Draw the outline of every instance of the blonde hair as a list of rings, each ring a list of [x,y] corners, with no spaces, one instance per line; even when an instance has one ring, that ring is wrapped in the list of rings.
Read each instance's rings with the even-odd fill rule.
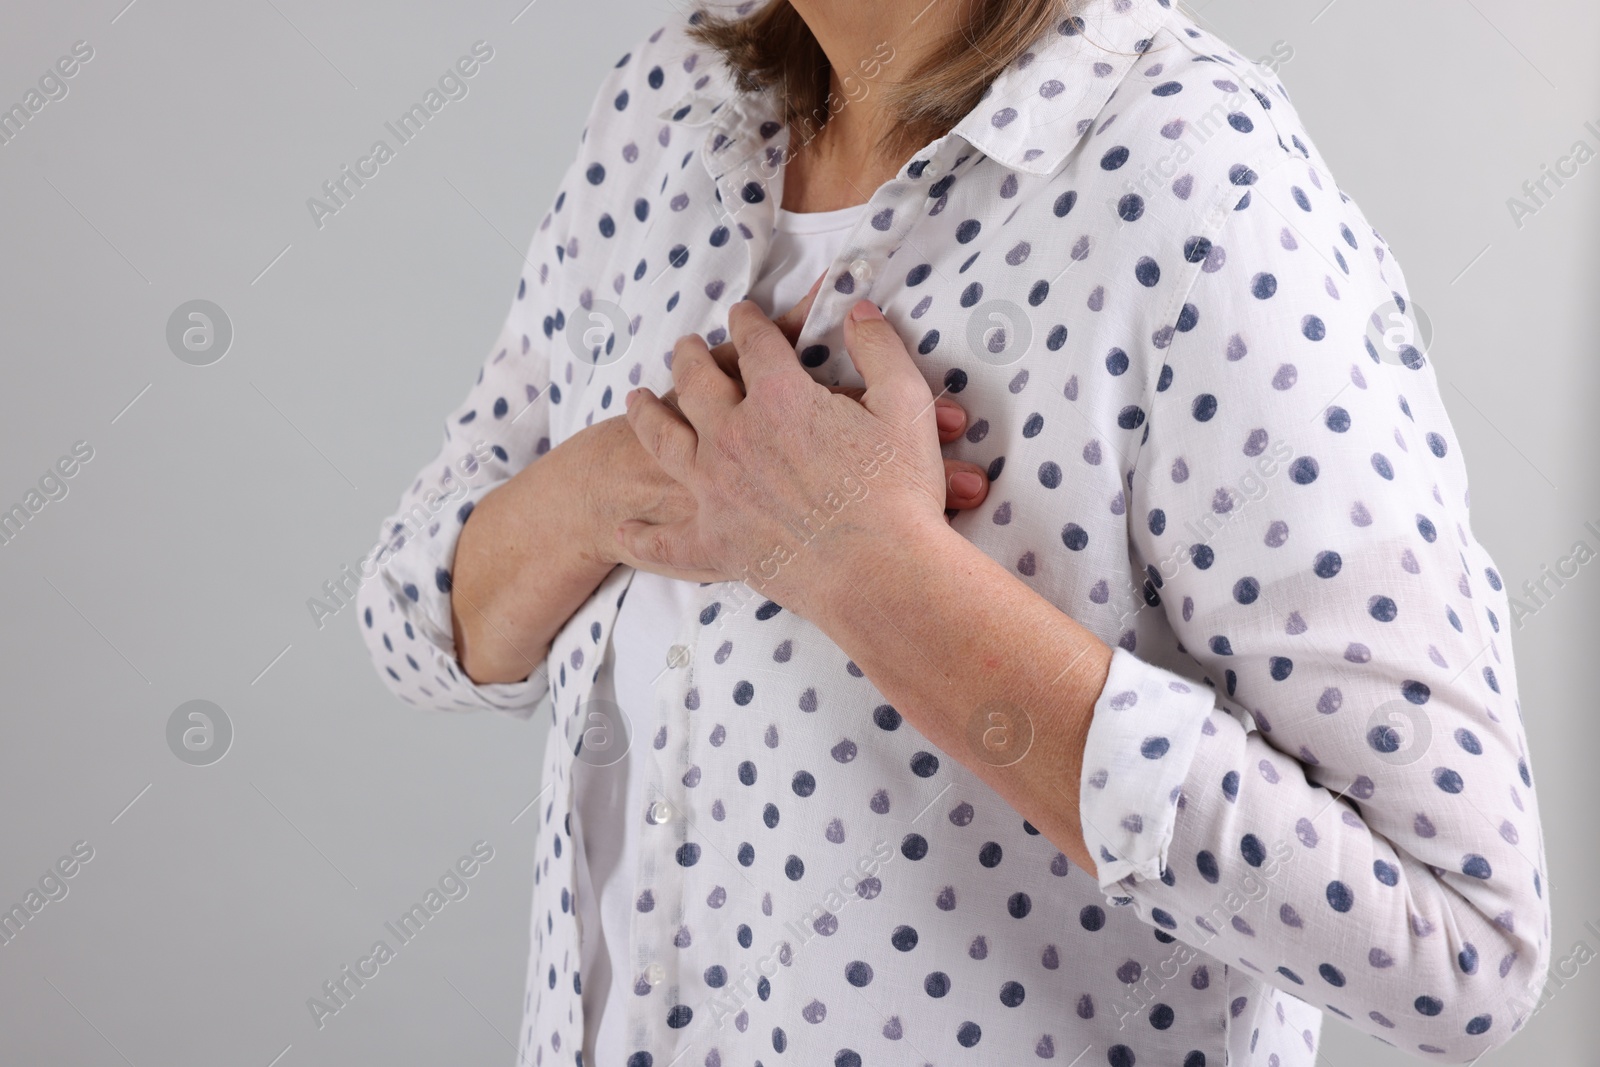
[[[882,88],[892,121],[878,148],[900,157],[949,132],[977,103],[996,75],[1066,17],[1072,0],[974,0],[972,16],[912,70]],[[701,10],[690,19],[689,35],[718,54],[730,69],[736,87],[743,92],[776,91],[786,123],[808,140],[838,107],[830,107],[830,62],[803,19],[787,0],[769,0],[749,15],[730,17]],[[855,72],[840,72],[842,86]]]

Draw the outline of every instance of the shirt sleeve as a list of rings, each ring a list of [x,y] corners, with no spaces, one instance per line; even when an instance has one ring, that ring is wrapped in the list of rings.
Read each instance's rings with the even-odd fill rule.
[[[1465,1062],[1503,1043],[1531,1012],[1547,970],[1549,926],[1542,839],[1516,688],[1502,579],[1469,528],[1467,477],[1430,358],[1419,347],[1379,348],[1366,335],[1385,305],[1409,299],[1400,272],[1379,235],[1309,161],[1291,156],[1258,177],[1223,224],[1194,281],[1156,386],[1130,492],[1129,533],[1146,608],[1163,612],[1188,658],[1159,667],[1119,647],[1094,712],[1083,763],[1082,828],[1111,902],[1133,907],[1165,939],[1178,939],[1399,1047]]]
[[[549,690],[544,664],[535,664],[529,677],[521,682],[479,685],[472,682],[457,661],[451,609],[453,560],[460,533],[477,502],[551,449],[551,405],[560,401],[560,383],[552,381],[552,352],[569,343],[567,315],[591,304],[589,293],[571,294],[563,283],[581,250],[573,217],[583,206],[577,192],[600,163],[606,137],[589,138],[598,113],[611,102],[631,71],[626,58],[606,78],[595,99],[580,147],[533,239],[504,324],[465,400],[446,416],[442,448],[403,492],[396,511],[383,520],[374,552],[364,561],[358,597],[360,627],[381,679],[404,701],[431,710],[495,709],[525,719]],[[592,329],[577,338],[582,344],[596,339]]]

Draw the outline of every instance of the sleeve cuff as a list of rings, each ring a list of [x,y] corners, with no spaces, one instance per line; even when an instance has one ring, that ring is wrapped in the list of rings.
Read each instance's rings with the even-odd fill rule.
[[[1111,894],[1116,883],[1128,878],[1160,878],[1174,831],[1178,801],[1205,723],[1215,705],[1211,688],[1145,662],[1121,648],[1115,648],[1105,686],[1095,704],[1085,746],[1080,794],[1080,819],[1085,842],[1097,862],[1097,879],[1103,891]]]
[[[453,560],[463,523],[458,518],[461,510],[468,510],[500,483],[471,486],[466,494],[425,529],[400,542],[380,569],[380,582],[400,620],[399,636],[406,646],[397,664],[391,660],[387,669],[396,682],[405,689],[414,689],[425,706],[495,710],[521,718],[530,717],[549,688],[544,662],[534,664],[527,680],[509,683],[474,684],[457,661],[451,606]]]

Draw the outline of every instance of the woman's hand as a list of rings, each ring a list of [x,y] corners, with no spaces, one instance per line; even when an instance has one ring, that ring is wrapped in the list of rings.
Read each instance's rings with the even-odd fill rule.
[[[672,578],[696,581],[741,580],[744,575],[716,571],[706,566],[677,566],[636,556],[614,534],[618,526],[630,520],[665,526],[690,518],[695,510],[694,496],[648,453],[624,418],[616,417],[582,431],[596,438],[589,448],[591,477],[584,479],[589,511],[595,518],[595,536],[588,551],[592,559],[624,564]],[[944,509],[954,512],[979,506],[987,496],[988,480],[984,469],[967,461],[943,460]],[[934,404],[933,419],[941,445],[957,440],[967,428],[967,412],[953,400],[941,398]],[[792,361],[794,345],[823,279],[821,275],[798,304],[771,321],[788,345]],[[712,360],[742,389],[736,345],[731,340],[708,350]],[[866,390],[858,387],[828,387],[830,391],[859,402]],[[678,401],[676,387],[664,394],[661,401],[675,408]]]
[[[692,517],[697,506],[692,492],[665,472],[658,461],[646,451],[626,417],[617,416],[580,431],[593,437],[584,450],[589,474],[582,479],[586,510],[594,519],[585,555],[596,562],[620,563],[669,577],[694,581],[742,580],[744,576],[695,568],[677,568],[634,556],[615,535],[618,526],[631,519],[662,526]],[[946,459],[944,464],[945,510],[955,512],[979,506],[987,496],[988,482],[986,470],[970,462]],[[958,439],[967,427],[966,411],[952,399],[940,398],[933,409],[941,445]],[[829,386],[829,391],[859,402],[865,389]],[[663,395],[663,402],[677,403],[674,392]]]
[[[645,451],[694,498],[695,511],[662,522],[631,517],[616,530],[619,549],[646,569],[712,573],[745,581],[803,616],[819,608],[855,569],[873,564],[875,546],[901,541],[928,524],[941,524],[949,487],[961,478],[945,473],[934,399],[899,337],[870,300],[857,303],[845,325],[846,345],[867,386],[858,399],[828,389],[809,378],[796,357],[792,339],[747,300],[730,310],[729,327],[739,377],[733,377],[699,336],[682,337],[673,350],[674,402],[670,404],[641,388],[628,394],[628,420]]]
[[[946,512],[966,510],[979,506],[987,496],[988,477],[985,469],[971,462],[945,459]],[[966,431],[968,423],[965,410],[954,400],[941,396],[935,400],[934,418],[940,445],[952,443]],[[823,271],[813,283],[806,295],[792,308],[772,320],[792,349],[798,343],[798,335],[827,273]],[[710,349],[710,354],[720,368],[742,386],[736,345],[730,339]],[[829,386],[831,391],[860,401],[865,391],[863,387]],[[676,409],[678,391],[674,388],[663,394],[661,399]],[[660,522],[641,515],[647,521]]]
[[[665,525],[692,516],[695,506],[693,496],[645,451],[622,415],[595,423],[579,432],[585,464],[581,487],[585,513],[591,517],[591,536],[584,553],[587,558],[606,565],[625,564],[675,578],[697,581],[723,581],[732,577],[701,568],[674,568],[652,565],[631,556],[613,534],[622,522],[633,520]],[[821,275],[797,304],[773,320],[790,344],[795,342],[825,275]],[[724,343],[710,350],[721,366],[737,379],[737,357],[732,343]],[[668,404],[676,403],[674,389],[663,395]],[[966,414],[956,406],[955,413],[964,428]],[[962,488],[973,496],[971,483],[963,481]],[[984,484],[977,495],[987,491]]]

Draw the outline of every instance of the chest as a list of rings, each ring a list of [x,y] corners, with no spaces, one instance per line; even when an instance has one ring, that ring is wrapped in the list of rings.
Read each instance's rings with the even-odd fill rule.
[[[1050,600],[1110,641],[1128,644],[1132,618],[1149,599],[1144,561],[1129,560],[1126,528],[1144,479],[1174,474],[1133,471],[1152,394],[1164,386],[1162,352],[1177,331],[1193,325],[1170,264],[1192,262],[1196,250],[1154,218],[1132,226],[1125,193],[1092,162],[1045,176],[1018,175],[959,144],[934,145],[928,170],[943,177],[901,175],[880,186],[835,256],[797,347],[799,360],[823,384],[859,384],[839,328],[850,306],[865,296],[882,306],[933,391],[960,401],[969,415],[969,430],[945,454],[984,466],[993,484],[985,505],[956,517],[955,528]],[[756,182],[747,166],[716,177],[693,160],[644,185],[625,221],[616,211],[577,247],[578,298],[553,343],[552,438],[557,442],[592,421],[620,415],[624,393],[639,384],[661,393],[671,386],[671,349],[678,336],[698,332],[712,345],[724,340],[727,311],[754,284],[766,258],[783,175]]]

